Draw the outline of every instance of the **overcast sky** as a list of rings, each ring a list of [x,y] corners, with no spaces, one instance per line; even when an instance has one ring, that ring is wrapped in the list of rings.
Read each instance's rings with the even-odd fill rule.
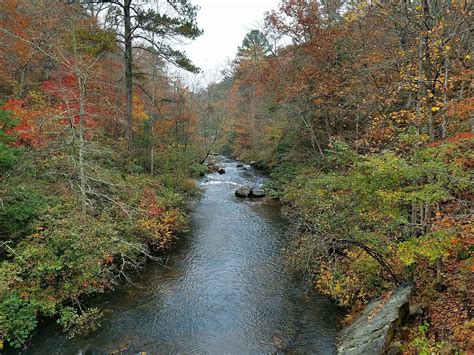
[[[280,0],[192,0],[192,4],[200,6],[200,10],[198,14],[198,24],[200,28],[204,30],[204,34],[196,40],[186,44],[183,48],[187,53],[189,58],[208,76],[210,76],[221,71],[225,66],[228,59],[233,59],[237,51],[237,47],[241,44],[244,37],[247,33],[253,29],[258,29],[263,25],[264,13],[273,9],[277,9]]]

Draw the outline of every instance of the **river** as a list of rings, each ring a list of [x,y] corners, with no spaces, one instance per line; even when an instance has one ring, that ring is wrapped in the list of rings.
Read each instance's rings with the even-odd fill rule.
[[[337,310],[331,301],[308,290],[307,283],[292,276],[284,267],[282,251],[285,246],[284,231],[285,224],[276,202],[244,201],[235,197],[233,192],[241,185],[260,185],[263,179],[250,168],[245,170],[234,161],[223,159],[226,174],[211,174],[199,181],[204,196],[195,204],[190,217],[190,232],[185,235],[171,254],[165,268],[157,263],[148,263],[142,274],[135,279],[137,285],[124,287],[113,293],[102,296],[95,300],[105,312],[101,328],[86,338],[68,339],[54,323],[43,326],[34,338],[27,354],[103,354],[111,352],[131,354],[146,352],[151,354],[186,353],[235,354],[262,353],[296,353],[331,354],[335,352],[335,334],[338,328]]]

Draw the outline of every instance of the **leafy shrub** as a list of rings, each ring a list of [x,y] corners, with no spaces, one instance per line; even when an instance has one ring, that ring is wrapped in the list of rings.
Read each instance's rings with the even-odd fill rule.
[[[103,314],[98,308],[90,308],[85,311],[81,311],[79,315],[77,309],[68,306],[61,309],[59,317],[57,321],[58,324],[62,325],[65,330],[67,330],[71,337],[78,336],[84,336],[89,334],[96,330],[100,325],[100,320]]]
[[[32,331],[36,328],[37,322],[37,309],[30,303],[22,299],[17,293],[7,292],[2,292],[0,295],[0,337],[5,339],[14,347],[20,347],[29,337]]]
[[[16,126],[17,122],[13,117],[12,112],[0,109],[0,177],[4,171],[12,168],[20,155],[24,150],[11,144],[15,142],[16,138],[10,134],[9,135],[9,130]]]
[[[31,187],[16,186],[8,189],[1,194],[2,204],[0,207],[0,237],[3,239],[17,239],[31,232],[31,224],[38,215],[42,207],[45,205],[46,199],[44,195]]]

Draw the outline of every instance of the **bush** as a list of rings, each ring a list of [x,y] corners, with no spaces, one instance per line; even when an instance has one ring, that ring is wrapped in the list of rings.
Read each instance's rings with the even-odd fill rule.
[[[0,176],[7,170],[12,168],[15,164],[18,158],[22,153],[24,149],[11,145],[17,140],[14,136],[8,133],[12,128],[16,126],[17,122],[13,117],[12,112],[0,109]]]
[[[0,207],[0,240],[12,239],[16,240],[32,232],[31,224],[38,216],[41,208],[45,206],[46,198],[42,193],[28,186],[18,186],[9,188],[1,194],[2,204]]]
[[[0,295],[0,337],[5,339],[15,348],[20,347],[29,337],[32,331],[36,328],[37,322],[37,312],[35,307],[29,302],[22,299],[17,293],[7,292],[2,292]]]

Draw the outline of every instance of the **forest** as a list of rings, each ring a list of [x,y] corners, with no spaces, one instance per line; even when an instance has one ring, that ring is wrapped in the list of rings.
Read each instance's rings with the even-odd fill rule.
[[[281,203],[286,226],[285,268],[304,277],[314,290],[331,298],[346,311],[341,324],[350,324],[372,299],[388,295],[396,286],[412,282],[415,287],[411,302],[419,309],[394,336],[404,354],[467,353],[474,350],[473,291],[473,178],[474,162],[473,3],[467,0],[281,0],[280,5],[262,18],[262,27],[249,31],[224,71],[214,81],[192,85],[168,69],[173,66],[194,74],[200,71],[175,42],[195,39],[203,34],[197,19],[199,8],[186,0],[149,1],[127,0],[68,1],[46,0],[1,0],[0,9],[0,348],[24,349],[45,320],[52,319],[73,337],[83,337],[99,328],[103,314],[100,307],[87,305],[89,298],[131,282],[147,262],[161,262],[176,243],[178,236],[188,230],[189,204],[202,194],[195,180],[208,173],[207,159],[217,153],[245,162],[270,175],[264,187],[269,197]]]

